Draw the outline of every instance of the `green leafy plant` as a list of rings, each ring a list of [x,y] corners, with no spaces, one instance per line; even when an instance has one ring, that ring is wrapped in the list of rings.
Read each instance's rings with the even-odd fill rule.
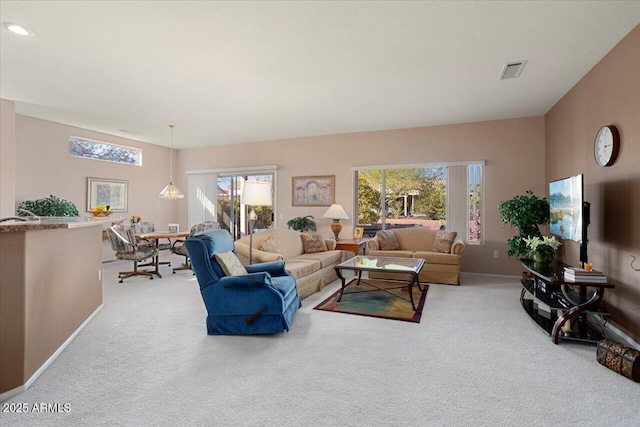
[[[544,236],[541,238],[537,236],[524,239],[528,250],[528,257],[533,259],[537,262],[549,263],[553,260],[556,250],[561,244],[561,242],[555,240],[555,237],[548,237]]]
[[[527,190],[525,195],[520,195],[506,201],[501,202],[498,206],[499,212],[501,216],[503,226],[508,225],[518,229],[518,235],[508,239],[508,256],[516,256],[527,257],[529,253],[525,239],[536,236],[541,237],[539,226],[549,223],[549,205],[546,199],[535,196],[531,190]]]
[[[312,231],[316,231],[316,225],[313,220],[314,216],[308,215],[304,217],[297,217],[292,219],[287,222],[288,228],[296,230],[301,232],[305,232],[310,230]]]
[[[49,197],[40,199],[23,201],[18,207],[18,215],[23,216],[28,216],[29,214],[19,210],[21,209],[25,209],[39,216],[58,216],[77,217],[79,214],[77,207],[70,201],[51,195]]]

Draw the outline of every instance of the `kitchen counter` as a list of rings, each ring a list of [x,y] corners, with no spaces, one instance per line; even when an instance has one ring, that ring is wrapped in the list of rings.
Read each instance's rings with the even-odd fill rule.
[[[113,215],[107,217],[72,217],[44,218],[37,220],[0,222],[0,325],[0,401],[4,401],[20,393],[30,386],[102,307],[102,266],[103,230],[114,223],[123,222],[124,217]]]
[[[102,226],[123,222],[126,218],[121,216],[109,216],[107,217],[44,217],[39,220],[29,220],[25,221],[15,220],[0,222],[0,232],[19,232],[39,230],[66,229],[88,227],[98,225]]]

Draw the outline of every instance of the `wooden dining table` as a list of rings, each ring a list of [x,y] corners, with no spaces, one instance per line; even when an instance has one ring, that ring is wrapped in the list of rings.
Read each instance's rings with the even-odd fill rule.
[[[153,231],[155,232],[139,233],[135,234],[136,239],[141,240],[146,240],[153,241],[157,250],[159,247],[159,239],[166,239],[186,237],[190,235],[189,231],[180,232],[158,231]],[[157,275],[159,278],[163,278],[159,271],[159,250],[157,255],[155,256],[153,261],[154,269],[152,273]]]

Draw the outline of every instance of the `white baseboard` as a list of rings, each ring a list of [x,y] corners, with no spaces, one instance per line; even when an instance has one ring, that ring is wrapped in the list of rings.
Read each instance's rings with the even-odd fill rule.
[[[45,362],[23,385],[7,391],[0,394],[0,402],[4,402],[14,397],[27,390],[38,378],[55,360],[82,330],[105,305],[101,304],[70,336]]]
[[[12,389],[0,394],[0,402],[4,402],[20,394],[25,391],[26,391],[26,389],[25,385],[22,385],[18,387],[13,389]]]
[[[520,280],[521,276],[517,275],[509,275],[490,273],[485,273],[465,272],[460,272],[461,277],[462,276],[477,276],[496,277],[511,278]]]

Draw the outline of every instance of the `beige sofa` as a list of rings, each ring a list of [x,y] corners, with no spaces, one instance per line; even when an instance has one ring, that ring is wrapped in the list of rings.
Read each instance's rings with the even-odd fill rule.
[[[400,245],[400,250],[381,250],[377,236],[367,242],[367,254],[374,256],[408,257],[425,259],[425,263],[418,277],[421,283],[441,283],[459,285],[460,261],[460,257],[466,246],[458,235],[455,240],[449,253],[436,252],[432,251],[433,244],[436,237],[437,230],[417,226],[409,228],[395,229],[391,230],[395,235]],[[398,278],[398,274],[372,273],[371,278]]]
[[[301,298],[305,298],[310,295],[321,290],[326,285],[337,279],[334,267],[341,262],[346,255],[345,251],[335,250],[335,241],[326,239],[327,251],[311,253],[305,253],[300,232],[292,230],[273,228],[253,235],[252,262],[256,263],[280,260],[285,260],[285,269],[297,280],[298,292]],[[238,256],[243,264],[249,264],[249,237],[245,237],[234,242]],[[278,253],[268,252],[258,249],[269,237],[273,237],[277,246]]]

